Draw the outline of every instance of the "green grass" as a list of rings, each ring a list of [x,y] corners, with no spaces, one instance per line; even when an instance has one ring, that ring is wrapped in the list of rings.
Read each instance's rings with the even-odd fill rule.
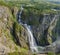
[[[55,53],[51,52],[50,52],[46,55],[55,55]]]
[[[12,53],[8,53],[8,55],[25,55],[22,53],[18,52],[14,52]]]
[[[30,53],[26,53],[29,51],[23,48],[20,49],[21,52],[16,52],[8,53],[8,55],[28,55]]]
[[[55,55],[60,55],[60,53],[58,54]]]
[[[22,0],[16,1],[12,0],[8,1],[8,0],[7,1],[3,0],[0,0],[0,5],[4,5],[9,7],[16,6],[20,8],[20,7],[22,4],[29,5],[35,5],[31,7],[35,9],[37,9],[41,10],[39,9],[43,10],[47,9],[47,10],[52,8],[59,7],[60,7],[60,5],[49,3],[43,2],[39,2],[31,3],[31,1],[30,0],[26,1],[28,0]]]

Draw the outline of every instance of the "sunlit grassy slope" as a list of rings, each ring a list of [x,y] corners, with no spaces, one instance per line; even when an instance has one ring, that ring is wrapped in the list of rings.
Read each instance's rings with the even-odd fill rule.
[[[9,7],[16,6],[20,8],[20,7],[22,4],[26,7],[28,4],[29,6],[28,7],[35,9],[40,10],[42,11],[43,9],[43,14],[45,12],[49,13],[47,12],[52,12],[51,8],[52,9],[58,7],[60,7],[60,5],[54,4],[51,3],[46,0],[1,0],[0,1],[0,5],[4,5]],[[1,2],[2,1],[2,4]],[[53,10],[53,12],[54,12],[54,11]]]

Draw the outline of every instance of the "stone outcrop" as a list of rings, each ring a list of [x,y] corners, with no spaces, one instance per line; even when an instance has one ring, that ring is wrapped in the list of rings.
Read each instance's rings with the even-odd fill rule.
[[[21,52],[21,49],[26,49],[27,52],[29,48],[28,46],[27,37],[26,30],[23,28],[25,27],[23,27],[20,25],[19,25],[14,16],[16,16],[17,11],[15,9],[13,14],[12,12],[13,11],[8,8],[9,7],[4,6],[0,6],[0,50],[1,54],[2,52],[6,53],[17,52],[15,51],[20,52]],[[18,10],[18,9],[17,8],[17,10]],[[27,54],[27,53],[26,52],[26,54]],[[29,53],[28,52],[28,54],[29,54]]]

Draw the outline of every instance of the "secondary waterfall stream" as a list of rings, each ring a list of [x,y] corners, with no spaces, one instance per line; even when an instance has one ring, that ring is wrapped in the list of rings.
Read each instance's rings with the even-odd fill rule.
[[[31,32],[31,27],[29,25],[25,24],[24,25],[21,21],[21,15],[23,10],[24,10],[23,6],[21,6],[21,11],[19,12],[17,21],[20,22],[18,23],[22,25],[26,28],[28,36],[28,40],[30,48],[31,51],[34,52],[40,53],[41,51],[41,53],[45,52],[46,47],[51,47],[52,45],[54,47],[55,46],[57,41],[56,41],[50,45],[49,45],[45,47],[39,46],[37,46],[37,44],[33,35],[32,30]],[[55,21],[55,18],[57,22],[56,16],[57,18],[57,16],[56,14],[52,21],[50,25]],[[52,28],[54,27],[49,27]],[[49,51],[48,49],[47,51]]]

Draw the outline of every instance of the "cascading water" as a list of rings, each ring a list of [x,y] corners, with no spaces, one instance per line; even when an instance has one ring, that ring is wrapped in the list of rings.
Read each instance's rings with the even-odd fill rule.
[[[26,29],[27,31],[29,44],[30,46],[30,50],[33,52],[41,53],[40,52],[42,53],[45,52],[45,48],[47,47],[37,46],[37,44],[33,35],[29,25],[25,24],[24,25],[21,21],[21,15],[24,8],[22,7],[24,6],[21,6],[21,10],[18,15],[18,20],[19,24],[23,25]],[[57,18],[56,14],[55,16],[49,25],[50,25],[54,22],[56,21],[54,20],[57,20],[56,16]],[[48,47],[55,45],[53,46],[55,46],[57,41],[53,43],[52,44],[47,46]],[[46,21],[43,21],[43,25],[44,23]],[[45,20],[45,19],[44,18],[44,20]],[[52,28],[52,27],[51,26],[51,28]],[[48,51],[49,51],[49,50],[48,49]]]
[[[21,9],[18,14],[18,21],[17,19],[18,23],[22,24],[20,23],[22,23],[21,20],[21,15],[24,8],[23,7],[22,5],[21,8]]]
[[[27,30],[29,43],[31,51],[34,52],[34,51],[38,52],[38,49],[36,47],[37,45],[34,38],[32,33],[30,29],[30,28],[31,27],[26,24],[23,25],[25,26]]]

